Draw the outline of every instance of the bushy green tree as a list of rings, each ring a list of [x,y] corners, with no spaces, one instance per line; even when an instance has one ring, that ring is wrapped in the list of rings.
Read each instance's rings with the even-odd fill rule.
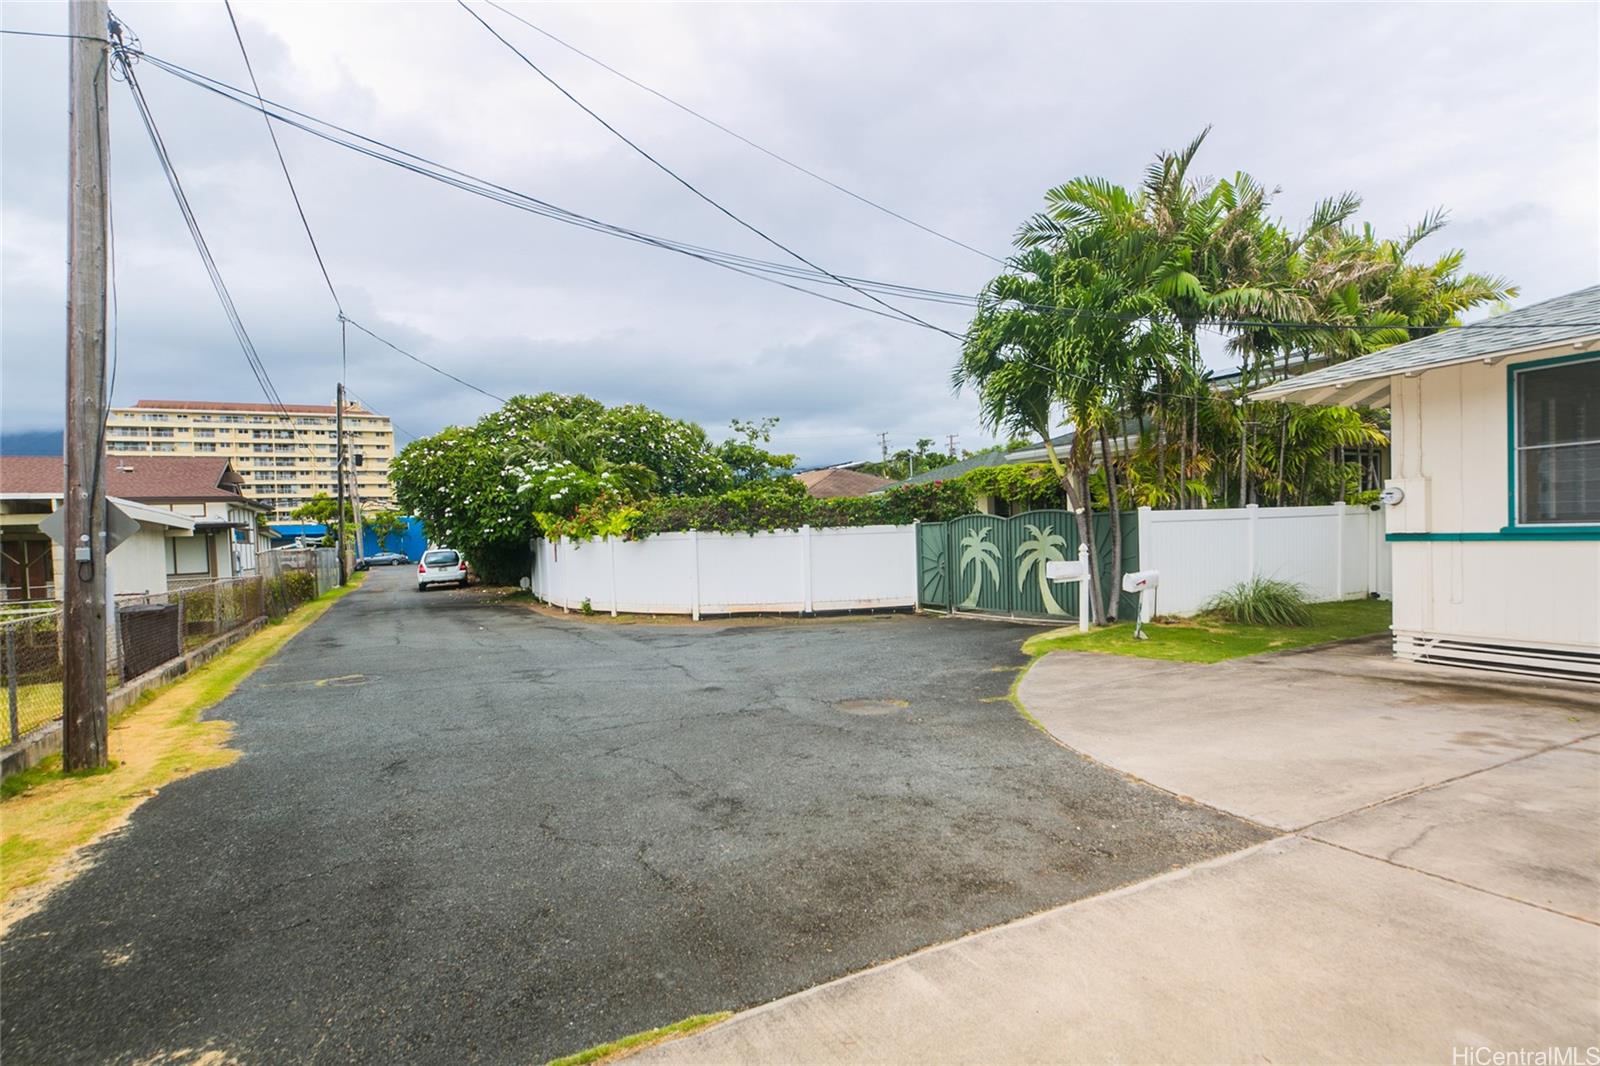
[[[364,525],[373,535],[376,540],[379,551],[386,550],[386,539],[390,536],[403,532],[406,527],[404,517],[397,511],[390,509],[381,509],[365,517]]]
[[[715,493],[732,486],[734,474],[709,443],[702,427],[636,404],[610,407],[588,397],[548,393],[516,397],[469,427],[453,427],[407,445],[396,458],[390,472],[400,504],[422,520],[429,540],[461,550],[488,582],[512,582],[525,573],[530,540],[549,522],[566,518],[603,498],[615,505],[660,494]]]
[[[715,448],[715,453],[730,469],[735,487],[749,483],[770,479],[788,474],[795,466],[797,459],[796,455],[770,452],[766,447],[779,420],[775,415],[758,420],[733,419],[729,425],[734,434]]]
[[[335,518],[339,511],[337,501],[327,493],[318,493],[292,512],[291,516],[304,522],[320,524],[329,527],[320,542],[326,546],[333,546],[342,539],[342,533],[354,524],[353,503],[349,500],[345,500],[343,521],[336,523]]]

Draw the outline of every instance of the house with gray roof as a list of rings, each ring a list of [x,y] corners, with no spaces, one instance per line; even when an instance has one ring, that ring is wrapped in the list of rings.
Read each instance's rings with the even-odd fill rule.
[[[1392,410],[1391,476],[1386,482],[1387,538],[1392,548],[1395,654],[1411,660],[1600,682],[1600,286],[1594,286],[1463,327],[1451,329],[1262,388],[1251,396],[1311,404],[1386,405]]]

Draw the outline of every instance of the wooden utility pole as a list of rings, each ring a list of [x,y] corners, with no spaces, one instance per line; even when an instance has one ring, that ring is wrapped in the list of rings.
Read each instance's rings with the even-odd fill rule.
[[[105,0],[72,0],[69,10],[69,224],[65,440],[63,620],[63,763],[67,771],[100,767],[107,763],[106,515],[102,464],[106,374],[108,92],[108,6]]]
[[[342,380],[336,387],[336,435],[337,439],[336,478],[337,490],[336,510],[334,518],[337,540],[339,575],[339,585],[344,586],[348,580],[348,570],[346,558],[345,500],[345,445],[344,422],[345,392]]]

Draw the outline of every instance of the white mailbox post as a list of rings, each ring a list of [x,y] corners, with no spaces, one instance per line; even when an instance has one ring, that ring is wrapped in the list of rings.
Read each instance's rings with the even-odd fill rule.
[[[1057,561],[1046,563],[1046,576],[1048,580],[1058,583],[1076,582],[1078,586],[1078,627],[1080,632],[1087,632],[1090,624],[1090,591],[1088,553],[1087,544],[1080,544],[1077,561]]]
[[[1147,639],[1142,631],[1143,623],[1153,619],[1156,593],[1159,583],[1159,572],[1155,570],[1133,571],[1122,576],[1122,591],[1139,594],[1139,606],[1136,616],[1135,639]]]

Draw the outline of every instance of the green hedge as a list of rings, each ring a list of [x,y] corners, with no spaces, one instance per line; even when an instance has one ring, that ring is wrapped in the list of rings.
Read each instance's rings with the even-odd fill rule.
[[[578,511],[570,520],[546,523],[546,536],[583,539],[616,534],[633,540],[658,533],[690,530],[751,533],[802,527],[830,528],[945,520],[973,511],[973,496],[967,485],[954,480],[902,487],[873,496],[820,499],[811,498],[797,479],[786,477],[752,483],[714,496],[667,496],[619,506],[600,505]]]

